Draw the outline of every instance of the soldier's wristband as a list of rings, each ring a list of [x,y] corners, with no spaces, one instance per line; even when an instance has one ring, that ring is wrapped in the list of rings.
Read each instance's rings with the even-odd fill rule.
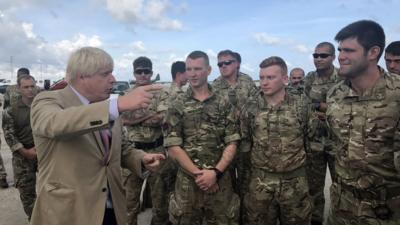
[[[319,103],[321,102],[315,102],[313,103],[314,105],[315,110],[320,111],[321,104]]]
[[[223,176],[225,174],[218,169],[214,167],[215,168],[212,168],[210,169],[215,171],[217,180],[220,180]]]

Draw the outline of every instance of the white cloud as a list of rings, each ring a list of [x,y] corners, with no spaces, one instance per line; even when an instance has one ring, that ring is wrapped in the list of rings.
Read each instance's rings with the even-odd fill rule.
[[[312,49],[309,48],[303,44],[298,44],[294,46],[294,49],[301,53],[308,53],[312,52]]]
[[[169,0],[151,0],[147,1],[139,0],[106,0],[107,9],[113,17],[119,21],[124,23],[131,27],[134,24],[142,23],[147,26],[158,29],[165,30],[182,30],[183,26],[182,22],[176,19],[169,18],[166,14],[173,9],[172,4],[170,4]]]
[[[66,62],[70,53],[74,50],[80,47],[87,46],[101,47],[103,45],[100,37],[95,35],[90,37],[83,34],[75,34],[72,38],[59,41],[55,43],[50,43],[42,37],[35,33],[33,24],[24,22],[20,22],[12,19],[6,14],[0,17],[0,48],[0,75],[7,79],[15,79],[16,70],[20,67],[28,67],[31,71],[33,75],[40,79],[58,79],[64,76]],[[13,72],[11,74],[11,62],[12,61]]]
[[[306,45],[297,43],[295,40],[287,38],[283,38],[269,35],[267,33],[263,32],[260,32],[253,34],[254,39],[260,44],[262,45],[273,46],[285,46],[295,50],[296,51],[300,53],[305,53],[307,54],[313,51],[309,48]]]
[[[134,50],[142,52],[145,52],[146,50],[144,43],[141,41],[138,41],[134,42],[130,45],[132,46]]]
[[[262,44],[271,45],[276,45],[281,43],[281,39],[277,37],[269,35],[265,33],[255,33],[254,36],[258,43]]]
[[[57,50],[63,52],[67,52],[69,53],[78,48],[86,46],[99,47],[103,46],[99,36],[95,35],[91,37],[87,37],[86,35],[78,33],[70,40],[62,40],[54,44],[53,47]]]

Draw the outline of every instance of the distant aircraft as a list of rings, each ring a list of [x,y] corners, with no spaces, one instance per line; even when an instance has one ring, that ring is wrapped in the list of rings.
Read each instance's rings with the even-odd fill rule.
[[[153,79],[149,82],[154,83],[160,80],[160,76],[158,73],[155,78],[156,79]],[[131,80],[130,83],[131,85],[135,85],[136,84],[136,80]]]

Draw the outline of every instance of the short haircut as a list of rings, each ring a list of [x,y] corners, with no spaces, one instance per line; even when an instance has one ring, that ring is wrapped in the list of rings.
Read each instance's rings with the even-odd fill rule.
[[[34,77],[28,74],[24,74],[20,75],[17,79],[17,84],[19,88],[21,84],[21,80],[26,80],[33,79],[31,80],[35,81]]]
[[[287,75],[287,66],[284,60],[281,58],[277,56],[272,56],[265,59],[260,63],[259,67],[262,69],[262,68],[266,68],[271,66],[276,65],[280,67],[283,73],[283,74]]]
[[[328,47],[329,51],[330,54],[335,55],[335,48],[333,44],[329,42],[322,42],[318,44],[317,45],[315,48]]]
[[[141,56],[137,58],[133,61],[133,68],[134,70],[138,68],[147,68],[151,70],[152,70],[152,61],[148,58],[144,56]]]
[[[388,53],[392,55],[399,56],[400,56],[400,41],[395,41],[391,43],[386,47],[385,52],[386,53]]]
[[[186,69],[186,67],[185,62],[181,61],[177,61],[173,63],[171,67],[171,71],[172,79],[175,80],[176,78],[176,76],[178,72],[180,73],[184,73]]]
[[[292,76],[292,72],[295,71],[301,71],[301,72],[304,78],[305,74],[305,72],[302,68],[298,67],[295,68],[293,68],[290,72],[290,76]]]
[[[77,50],[71,54],[68,63],[66,73],[66,79],[68,83],[74,83],[78,77],[78,76],[89,77],[97,74],[106,72],[106,70],[112,70],[114,65],[112,57],[108,53],[101,49],[94,47],[84,47]]]
[[[17,77],[21,76],[22,75],[30,75],[30,73],[29,69],[22,67],[23,68],[19,68],[17,72]]]
[[[356,38],[356,39],[364,49],[366,51],[370,50],[373,46],[378,46],[381,50],[377,58],[377,62],[383,53],[385,45],[385,34],[383,28],[377,23],[373,21],[369,20],[361,20],[350,24],[343,28],[336,34],[335,39],[338,43],[339,42],[349,38]]]
[[[234,52],[235,57],[239,64],[240,64],[242,60],[241,61],[241,56],[238,52]]]
[[[209,59],[208,55],[205,52],[201,51],[200,51],[196,50],[198,51],[194,51],[190,53],[190,54],[186,57],[191,59],[195,60],[193,59],[203,58],[205,62],[206,67],[207,66],[210,66]]]
[[[222,56],[230,56],[234,58],[236,60],[237,60],[237,56],[234,54],[236,53],[230,50],[223,50],[219,52],[217,56],[217,58],[220,58]]]

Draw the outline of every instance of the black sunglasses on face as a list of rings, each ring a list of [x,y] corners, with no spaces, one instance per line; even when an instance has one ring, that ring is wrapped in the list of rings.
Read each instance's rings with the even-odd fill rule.
[[[218,67],[222,67],[224,65],[229,65],[233,63],[234,62],[236,61],[234,60],[228,60],[226,61],[222,61],[217,63]]]
[[[328,57],[332,55],[331,54],[325,53],[321,53],[317,54],[319,53],[315,53],[313,54],[312,54],[314,59],[320,58],[324,58],[323,59]]]
[[[134,71],[134,73],[139,75],[143,74],[147,75],[151,73],[152,71],[149,69],[138,69]]]

